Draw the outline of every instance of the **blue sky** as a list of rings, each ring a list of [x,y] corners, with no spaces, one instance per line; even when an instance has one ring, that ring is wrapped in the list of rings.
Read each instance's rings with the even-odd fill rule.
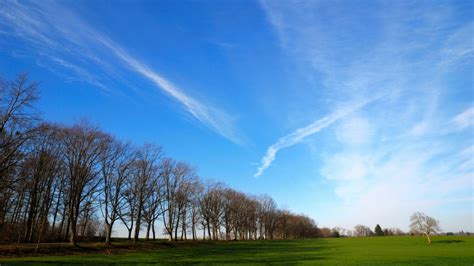
[[[284,208],[308,214],[322,226],[339,226],[350,228],[357,224],[407,229],[411,212],[423,211],[439,219],[444,231],[474,230],[474,166],[473,5],[470,1],[230,1],[19,1],[3,1],[0,5],[0,72],[4,78],[12,79],[22,70],[41,83],[41,99],[38,107],[45,119],[69,124],[85,116],[108,132],[137,143],[154,142],[163,145],[167,154],[198,166],[202,177],[220,180],[237,189],[254,194],[269,194]]]

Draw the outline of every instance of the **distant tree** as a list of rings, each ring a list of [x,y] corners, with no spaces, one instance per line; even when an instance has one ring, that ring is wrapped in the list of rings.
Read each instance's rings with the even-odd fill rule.
[[[212,240],[218,240],[220,227],[223,220],[224,209],[225,203],[224,199],[225,191],[221,184],[215,184],[207,190],[206,194],[203,197],[203,202],[205,202],[204,212],[206,213],[205,216],[207,220],[207,227],[208,233]],[[241,231],[239,234],[241,237],[241,239],[245,239],[246,234],[245,233],[245,225],[246,221],[242,219],[243,226],[241,226]],[[242,206],[246,207],[245,202]],[[239,217],[247,217],[243,215]],[[242,211],[245,213],[245,210]]]
[[[324,227],[323,228],[319,228],[318,230],[319,232],[319,236],[324,238],[328,238],[332,236],[332,230],[330,228]]]
[[[412,232],[416,233],[423,234],[427,237],[428,245],[432,244],[430,237],[431,234],[436,233],[440,230],[439,226],[439,222],[435,219],[423,213],[419,212],[415,212],[410,218],[411,223],[410,226]]]
[[[374,230],[376,236],[384,236],[384,232],[379,224],[377,224]]]
[[[368,236],[372,235],[372,232],[369,227],[362,225],[356,225],[354,228],[354,235],[357,236]]]
[[[277,226],[277,215],[276,208],[277,210],[276,204],[272,198],[267,195],[265,195],[259,198],[260,206],[259,210],[260,228],[260,234],[264,236],[263,238],[268,239],[274,239],[274,232]]]
[[[405,235],[406,233],[400,229],[398,228],[391,228],[390,231],[391,235]]]
[[[158,220],[162,220],[165,234],[172,240],[187,240],[189,229],[195,241],[199,231],[203,233],[203,239],[223,240],[290,239],[345,236],[353,234],[341,228],[318,228],[316,222],[308,216],[278,208],[277,204],[269,195],[257,196],[235,190],[220,183],[210,182],[206,186],[199,178],[197,168],[186,163],[163,157],[162,148],[153,144],[145,144],[138,148],[132,144],[125,143],[83,119],[72,125],[54,124],[41,120],[34,106],[37,99],[37,83],[29,81],[26,75],[22,74],[14,81],[4,81],[0,76],[0,243],[25,242],[36,243],[36,252],[41,241],[67,241],[73,246],[79,241],[93,241],[97,236],[105,238],[106,244],[111,244],[113,230],[120,221],[127,230],[129,240],[138,241],[142,229],[146,228],[145,238],[149,240],[151,232],[155,240],[155,226]],[[369,227],[362,226],[361,236],[371,235]]]
[[[340,237],[347,236],[347,230],[341,227],[334,227],[332,230],[333,232],[336,231],[338,232],[339,236]]]

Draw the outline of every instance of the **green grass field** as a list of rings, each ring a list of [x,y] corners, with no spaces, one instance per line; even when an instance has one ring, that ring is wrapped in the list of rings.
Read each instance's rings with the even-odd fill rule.
[[[96,249],[88,247],[88,253],[76,255],[53,256],[45,255],[33,257],[9,258],[0,258],[0,264],[4,265],[29,262],[36,264],[77,263],[84,264],[105,264],[110,263],[133,264],[203,264],[207,265],[234,264],[336,264],[344,265],[353,264],[376,265],[380,264],[447,265],[474,265],[474,237],[438,236],[433,238],[432,246],[427,246],[425,238],[421,237],[379,237],[301,240],[289,241],[250,241],[169,243],[162,241],[145,244],[141,249],[120,251],[116,254],[106,254],[107,250],[99,244]],[[117,247],[122,244],[118,242]]]

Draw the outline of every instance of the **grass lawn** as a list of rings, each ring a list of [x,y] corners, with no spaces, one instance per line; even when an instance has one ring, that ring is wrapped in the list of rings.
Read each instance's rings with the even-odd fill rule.
[[[86,244],[74,249],[69,249],[62,244],[51,245],[42,247],[42,255],[34,257],[28,257],[28,249],[24,249],[22,254],[17,252],[15,256],[25,256],[6,258],[8,254],[5,250],[13,247],[5,245],[0,247],[3,252],[0,258],[0,264],[5,265],[30,262],[36,264],[66,263],[97,264],[117,263],[126,264],[170,264],[174,263],[181,264],[266,264],[338,264],[342,265],[351,264],[368,264],[375,265],[379,264],[452,265],[474,265],[474,237],[440,236],[434,237],[432,246],[427,246],[424,237],[379,237],[328,239],[320,239],[285,241],[240,241],[218,242],[193,242],[171,243],[160,241],[131,245],[126,242],[117,242],[113,248],[109,249],[100,244]],[[44,253],[46,248],[53,249],[51,253],[70,253],[75,255],[49,255]]]

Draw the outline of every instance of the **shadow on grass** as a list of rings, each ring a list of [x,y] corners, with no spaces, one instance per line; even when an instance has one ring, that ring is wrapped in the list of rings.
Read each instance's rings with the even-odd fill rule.
[[[433,244],[448,244],[457,243],[466,242],[463,240],[436,240],[438,241],[433,241]]]
[[[270,241],[243,241],[221,242],[206,241],[188,242],[159,242],[143,244],[148,250],[137,248],[132,252],[118,252],[114,254],[107,254],[91,247],[77,247],[83,254],[72,256],[51,256],[31,258],[13,263],[27,264],[32,263],[36,265],[59,264],[91,264],[110,265],[115,263],[126,264],[194,264],[209,265],[232,264],[292,264],[308,262],[322,263],[333,255],[336,245],[327,243],[324,239],[314,240],[282,241],[278,240]],[[132,250],[133,246],[125,245],[125,249]]]

